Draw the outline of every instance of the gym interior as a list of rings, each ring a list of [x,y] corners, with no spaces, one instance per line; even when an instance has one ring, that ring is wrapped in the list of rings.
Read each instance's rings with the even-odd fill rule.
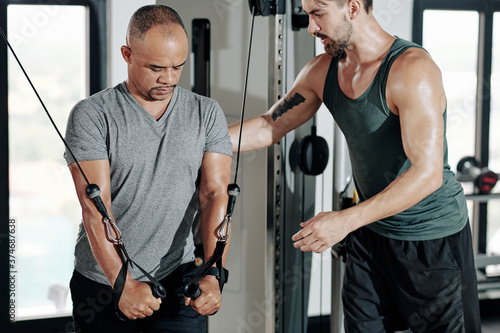
[[[261,115],[291,87],[298,72],[311,59],[324,51],[321,43],[307,32],[308,16],[302,11],[301,0],[274,0],[256,1],[234,0],[0,0],[0,25],[58,127],[64,133],[68,112],[77,101],[126,80],[126,67],[120,52],[129,18],[141,5],[166,4],[177,10],[187,26],[190,53],[178,85],[219,101],[229,124],[239,121],[243,107],[247,118]],[[323,211],[340,210],[352,203],[356,196],[346,144],[342,134],[323,105],[315,117],[271,147],[241,154],[238,168],[241,193],[236,203],[231,223],[231,240],[227,262],[230,275],[223,293],[223,306],[217,314],[208,318],[208,333],[267,333],[344,332],[341,296],[344,265],[342,249],[337,246],[320,254],[297,251],[290,237],[298,231],[300,223]],[[75,239],[81,218],[81,211],[69,171],[63,158],[64,146],[6,43],[0,38],[0,178],[0,293],[1,332],[68,332],[72,332],[71,301],[68,285],[73,269]],[[500,117],[500,0],[374,0],[374,14],[381,26],[391,34],[420,44],[428,50],[442,71],[448,106],[447,132],[449,163],[465,191],[472,231],[483,327],[483,333],[500,332],[500,185],[496,184],[500,170]],[[322,140],[321,170],[301,159],[301,147],[306,140]],[[252,15],[252,7],[260,9]]]

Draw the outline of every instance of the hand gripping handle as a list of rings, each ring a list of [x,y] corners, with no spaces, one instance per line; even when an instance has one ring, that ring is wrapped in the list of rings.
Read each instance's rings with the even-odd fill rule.
[[[203,265],[200,268],[193,278],[185,285],[183,294],[187,297],[194,299],[200,296],[201,292],[199,288],[199,282],[208,272],[214,263],[221,260],[226,245],[226,241],[218,241],[215,248],[213,257]]]

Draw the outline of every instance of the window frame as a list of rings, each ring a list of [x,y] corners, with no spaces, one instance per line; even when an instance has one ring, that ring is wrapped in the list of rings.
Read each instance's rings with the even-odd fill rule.
[[[495,12],[500,12],[500,0],[414,0],[413,19],[412,40],[416,43],[422,45],[423,37],[423,16],[425,10],[458,10],[477,11],[479,14],[478,57],[477,78],[476,118],[475,149],[475,157],[479,162],[481,167],[487,167],[489,162],[490,128],[491,98],[491,84],[492,62],[493,40],[493,16]],[[487,240],[487,201],[474,201],[474,207],[473,222],[475,235],[474,240],[474,249],[476,253],[486,254]]]
[[[14,325],[10,321],[9,312],[10,308],[9,285],[9,242],[9,226],[8,222],[10,217],[9,208],[9,150],[8,131],[9,127],[8,120],[8,77],[7,66],[9,49],[3,39],[0,39],[0,157],[0,265],[0,321],[0,327],[6,328],[7,332],[30,331],[56,331],[66,332],[72,329],[72,317],[58,317],[30,320],[16,321]],[[50,0],[46,1],[36,0],[0,0],[0,26],[7,35],[7,5],[52,5],[85,6],[88,10],[88,25],[89,33],[88,48],[89,52],[88,93],[92,94],[105,88],[107,84],[106,12],[107,6],[107,0],[72,0],[58,1]]]

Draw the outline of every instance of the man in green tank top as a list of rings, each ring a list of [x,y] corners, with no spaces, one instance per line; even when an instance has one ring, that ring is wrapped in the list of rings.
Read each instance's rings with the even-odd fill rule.
[[[427,52],[419,46],[390,35],[377,23],[372,10],[372,0],[302,0],[303,9],[309,16],[309,32],[320,38],[327,52],[312,59],[299,73],[291,90],[263,115],[244,121],[241,151],[255,150],[278,142],[284,135],[312,118],[322,103],[326,105],[344,134],[348,145],[355,184],[360,197],[360,204],[342,211],[324,212],[301,224],[302,229],[293,236],[295,247],[303,251],[322,252],[346,238],[347,256],[343,295],[346,332],[392,332],[410,329],[414,332],[480,332],[480,322],[476,276],[468,216],[463,192],[447,162],[446,124],[446,98],[439,69]],[[235,152],[239,139],[238,123],[230,126],[230,134]]]

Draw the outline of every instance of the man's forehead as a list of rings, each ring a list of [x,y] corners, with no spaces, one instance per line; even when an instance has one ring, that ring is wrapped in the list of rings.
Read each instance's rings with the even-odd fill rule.
[[[325,7],[328,6],[327,2],[323,0],[302,0],[302,7],[305,13],[310,13],[313,11],[315,11]]]

